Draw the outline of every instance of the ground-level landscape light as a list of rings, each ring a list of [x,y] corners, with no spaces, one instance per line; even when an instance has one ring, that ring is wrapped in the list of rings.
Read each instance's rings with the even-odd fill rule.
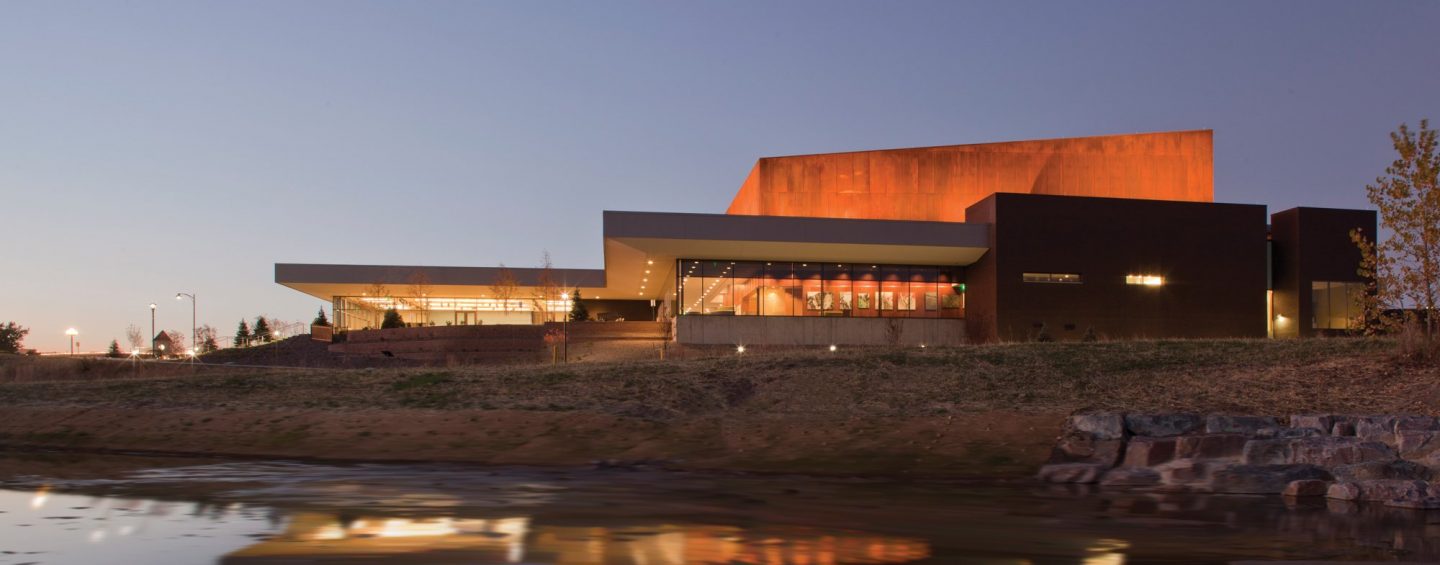
[[[832,345],[829,346],[829,351],[833,352],[837,351],[837,346],[832,344]]]
[[[736,352],[737,350],[737,354],[742,354],[745,352],[746,348],[742,345],[737,345]]]

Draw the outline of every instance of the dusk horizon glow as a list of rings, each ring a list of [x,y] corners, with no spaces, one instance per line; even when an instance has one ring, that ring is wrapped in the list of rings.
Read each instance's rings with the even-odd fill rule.
[[[72,327],[81,351],[102,351],[131,324],[149,332],[150,303],[157,303],[156,329],[191,333],[191,303],[175,294],[194,294],[200,324],[215,326],[225,344],[239,321],[258,315],[306,323],[324,303],[273,282],[275,262],[534,267],[548,250],[558,268],[601,268],[600,222],[602,210],[722,213],[757,159],[772,156],[1201,129],[1214,130],[1214,201],[1268,205],[1271,213],[1295,206],[1371,209],[1363,190],[1395,158],[1388,135],[1401,124],[1440,119],[1440,65],[1433,39],[1440,4],[1411,2],[1147,3],[753,3],[693,4],[273,2],[12,3],[0,8],[0,132],[0,200],[11,239],[0,252],[7,274],[1,319],[30,328],[25,348],[66,352]]]

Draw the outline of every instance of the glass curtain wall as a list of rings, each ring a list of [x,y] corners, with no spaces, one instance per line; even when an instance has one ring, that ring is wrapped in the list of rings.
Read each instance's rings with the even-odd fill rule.
[[[1362,313],[1357,300],[1364,293],[1364,283],[1355,282],[1312,281],[1312,329],[1350,330]]]
[[[677,284],[681,315],[786,316],[964,318],[964,299],[959,268],[948,267],[806,262],[770,262],[682,259],[677,262]]]

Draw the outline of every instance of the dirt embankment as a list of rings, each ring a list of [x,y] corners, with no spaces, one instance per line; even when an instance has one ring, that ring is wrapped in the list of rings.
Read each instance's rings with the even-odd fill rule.
[[[1398,362],[1389,343],[1357,340],[1187,341],[1083,344],[1026,344],[909,351],[866,351],[747,356],[683,361],[488,368],[271,371],[234,369],[166,378],[12,383],[0,384],[0,445],[336,459],[462,461],[502,464],[582,465],[600,459],[664,461],[679,467],[783,472],[915,475],[1016,475],[1029,473],[1043,461],[1066,415],[1078,410],[1179,411],[1278,414],[1301,412],[1440,413],[1439,369]]]

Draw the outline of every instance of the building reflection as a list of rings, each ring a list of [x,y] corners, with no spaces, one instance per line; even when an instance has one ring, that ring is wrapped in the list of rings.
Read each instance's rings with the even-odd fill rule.
[[[445,557],[480,563],[507,563],[675,565],[706,563],[826,565],[907,563],[930,557],[929,545],[923,540],[854,532],[773,529],[749,530],[734,526],[673,524],[612,526],[542,525],[522,517],[491,519],[364,517],[319,513],[294,513],[283,532],[226,556],[222,563],[278,563],[300,558],[339,558],[368,556],[394,562]]]

